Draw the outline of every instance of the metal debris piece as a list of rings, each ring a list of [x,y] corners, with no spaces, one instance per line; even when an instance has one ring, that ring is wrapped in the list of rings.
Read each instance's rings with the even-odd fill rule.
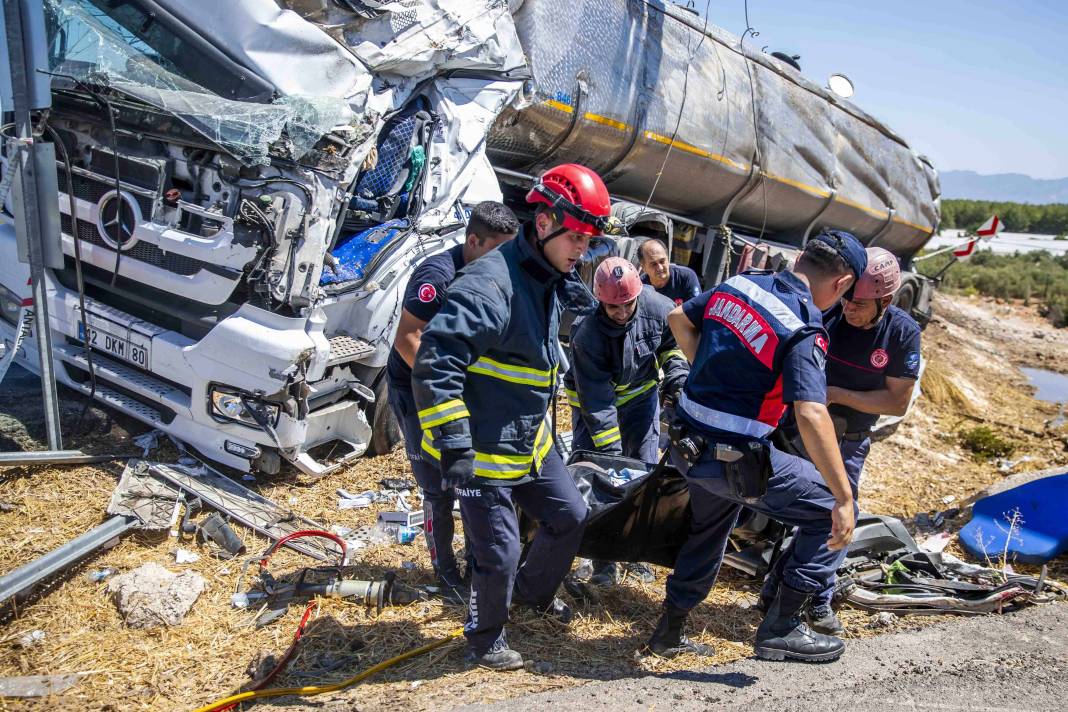
[[[88,673],[66,673],[68,674],[40,675],[13,677],[0,677],[0,697],[17,697],[21,698],[34,697],[42,697],[61,693],[70,688]]]
[[[141,528],[162,530],[173,528],[177,520],[181,495],[178,488],[159,478],[153,476],[146,468],[133,467],[128,464],[124,471],[107,507],[107,514],[136,518]]]
[[[6,452],[0,453],[0,467],[51,464],[90,464],[107,462],[123,458],[119,455],[90,455],[77,450],[51,450],[47,451],[23,452]]]
[[[154,475],[162,478],[193,496],[201,499],[204,504],[224,513],[234,520],[274,540],[295,532],[308,529],[323,530],[322,525],[300,516],[234,481],[202,463],[195,467],[138,461],[130,461],[128,468],[145,468]],[[305,537],[289,542],[285,545],[319,560],[337,560],[341,553],[337,545],[329,540]]]

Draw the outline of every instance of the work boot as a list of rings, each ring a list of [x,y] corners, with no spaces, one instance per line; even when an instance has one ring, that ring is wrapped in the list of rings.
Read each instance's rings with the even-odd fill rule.
[[[688,615],[688,611],[673,606],[665,602],[663,613],[651,637],[645,647],[656,656],[667,658],[672,658],[684,653],[690,653],[701,656],[709,657],[714,655],[714,649],[710,646],[690,641],[685,635],[683,631]]]
[[[591,585],[602,587],[613,586],[621,582],[620,568],[615,562],[603,561],[593,561],[593,573],[589,580]]]
[[[450,581],[448,577],[442,576],[438,576],[437,581],[438,597],[446,603],[457,605],[466,606],[468,601],[470,586],[461,579],[457,582]]]
[[[655,574],[649,565],[641,562],[631,562],[623,565],[625,575],[631,577],[641,583],[652,583],[655,579]]]
[[[521,654],[509,647],[503,632],[501,635],[488,650],[480,654],[469,646],[465,649],[464,658],[466,667],[480,667],[496,671],[511,671],[523,669],[524,663]]]
[[[810,597],[809,593],[798,591],[781,583],[775,600],[762,622],[756,634],[755,651],[758,657],[767,660],[783,660],[788,658],[809,661],[828,661],[836,659],[844,652],[845,643],[838,638],[812,631],[802,619],[802,613]]]
[[[841,635],[845,631],[844,627],[834,611],[829,604],[824,603],[822,604],[812,604],[806,607],[805,613],[805,617],[810,627],[816,632],[834,636]]]
[[[516,598],[514,604],[528,609],[540,615],[554,618],[563,624],[567,624],[573,619],[573,613],[571,609],[563,600],[558,597],[554,597],[549,603],[544,605],[529,603]]]

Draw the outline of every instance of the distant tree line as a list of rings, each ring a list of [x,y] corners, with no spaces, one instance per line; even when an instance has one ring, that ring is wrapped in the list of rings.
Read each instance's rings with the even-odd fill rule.
[[[941,228],[955,228],[973,230],[980,226],[993,214],[998,214],[1003,222],[1007,231],[1012,232],[1063,235],[1068,234],[1068,204],[1057,204],[1035,205],[1010,202],[1001,202],[955,199],[942,199],[941,204],[942,215]]]

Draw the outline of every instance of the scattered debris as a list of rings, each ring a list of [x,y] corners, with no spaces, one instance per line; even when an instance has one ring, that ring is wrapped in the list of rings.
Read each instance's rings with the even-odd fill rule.
[[[953,538],[952,534],[945,532],[932,535],[919,544],[921,550],[930,553],[935,553],[942,552]]]
[[[174,553],[176,563],[181,564],[194,563],[200,559],[199,554],[183,548],[177,548]]]
[[[178,625],[207,586],[206,580],[197,573],[189,571],[175,574],[153,562],[149,562],[136,569],[111,579],[108,584],[108,590],[115,601],[127,625],[132,628],[149,628]]]
[[[278,660],[274,652],[269,650],[264,649],[259,651],[250,661],[246,669],[246,675],[253,680],[261,680],[278,665]]]
[[[401,492],[406,491],[413,491],[417,488],[417,484],[414,480],[402,478],[386,478],[379,481],[379,483],[384,489]]]
[[[44,631],[38,629],[28,633],[19,638],[19,646],[23,648],[29,648],[39,644],[45,639],[46,635]]]
[[[142,449],[142,457],[147,458],[151,453],[159,448],[159,438],[163,435],[162,431],[156,429],[152,430],[137,436],[133,440],[134,445]]]
[[[19,698],[44,697],[61,693],[70,688],[88,673],[67,673],[69,674],[38,675],[15,677],[0,677],[0,697],[15,697]]]
[[[527,672],[531,672],[537,674],[545,675],[549,674],[553,671],[554,667],[552,663],[548,661],[536,661],[528,660],[524,662],[524,668]]]
[[[955,495],[948,495],[943,497],[941,501],[944,504],[949,504],[953,503],[957,499]]]
[[[412,561],[403,561],[401,565],[405,571],[412,571],[417,568],[417,564]]]
[[[103,581],[112,575],[116,573],[116,570],[112,568],[105,568],[89,572],[86,576],[91,582],[96,583]]]
[[[1035,457],[1027,455],[1015,460],[1000,458],[996,461],[997,470],[1002,474],[1009,474],[1019,465],[1027,462],[1034,461]]]
[[[0,501],[0,513],[6,513],[14,511],[18,508],[15,504]]]
[[[871,617],[867,626],[869,629],[884,628],[892,626],[897,617],[893,612],[883,611],[871,616]]]

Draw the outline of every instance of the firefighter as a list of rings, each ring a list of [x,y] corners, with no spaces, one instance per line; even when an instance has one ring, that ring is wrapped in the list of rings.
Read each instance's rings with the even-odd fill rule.
[[[871,445],[871,430],[880,415],[905,415],[920,369],[920,327],[906,312],[890,304],[902,281],[897,258],[884,248],[867,248],[867,267],[856,284],[851,298],[844,299],[823,316],[830,342],[826,369],[828,410],[841,431],[839,448],[853,494],[856,500],[862,470]],[[813,596],[805,615],[814,631],[833,635],[841,634],[845,630],[830,605],[837,569],[845,555],[843,549],[827,584]],[[766,578],[760,606],[768,607],[780,577],[777,566],[776,571]],[[804,448],[796,448],[805,456]]]
[[[682,632],[688,612],[705,598],[717,577],[728,538],[743,505],[797,528],[793,549],[783,565],[782,579],[773,602],[756,634],[755,652],[764,659],[832,660],[845,650],[841,639],[811,631],[800,617],[810,595],[821,590],[851,537],[857,512],[826,405],[825,365],[827,340],[820,312],[833,306],[864,271],[867,261],[864,249],[851,234],[829,230],[810,239],[791,272],[754,271],[735,276],[672,311],[668,318],[677,342],[693,365],[677,406],[678,419],[672,429],[672,459],[687,480],[692,512],[691,530],[668,580],[663,614],[647,646],[655,654],[671,657],[685,651],[708,655],[711,648],[690,642]],[[787,402],[793,404],[801,434],[813,462],[785,453],[771,445],[767,439],[784,414]]]
[[[514,237],[519,228],[519,223],[510,209],[498,202],[485,201],[472,208],[464,242],[423,260],[411,275],[404,292],[400,321],[387,364],[389,402],[403,433],[406,453],[416,480],[423,494],[424,533],[438,585],[446,599],[456,603],[465,603],[463,582],[453,549],[454,527],[452,513],[455,499],[453,491],[442,489],[440,470],[436,463],[427,462],[421,453],[422,432],[414,405],[411,368],[420,343],[421,331],[442,307],[448,287],[462,268]]]
[[[444,487],[455,489],[473,557],[473,572],[466,624],[465,662],[496,670],[511,670],[523,667],[522,656],[509,647],[504,630],[511,601],[569,622],[572,612],[555,594],[570,567],[581,540],[588,509],[554,445],[548,412],[557,384],[561,348],[557,336],[562,307],[588,312],[596,303],[573,270],[587,250],[591,238],[600,235],[610,212],[609,194],[598,175],[582,165],[564,164],[548,170],[527,194],[527,201],[537,207],[533,221],[523,226],[519,237],[466,268],[450,288],[445,305],[424,330],[413,373],[414,394],[424,435],[422,450],[440,463]],[[517,506],[539,524],[521,568]]]
[[[671,300],[677,307],[687,300],[696,296],[701,292],[699,279],[695,271],[687,267],[670,263],[666,247],[660,239],[647,239],[638,246],[637,254],[643,274],[642,281],[653,286],[657,292]]]
[[[601,304],[596,313],[577,322],[571,333],[570,354],[571,367],[565,378],[565,388],[572,411],[573,449],[597,451],[642,460],[648,465],[656,464],[660,431],[660,408],[658,394],[673,399],[685,381],[689,366],[668,327],[666,317],[674,305],[650,286],[642,284],[636,268],[626,259],[611,256],[600,264],[594,275],[594,295]],[[593,561],[591,583],[598,585],[611,585],[620,581],[619,568],[614,562]],[[632,563],[625,566],[628,573],[645,582],[653,581],[653,572],[644,564]],[[659,388],[661,368],[664,373],[663,385]]]

